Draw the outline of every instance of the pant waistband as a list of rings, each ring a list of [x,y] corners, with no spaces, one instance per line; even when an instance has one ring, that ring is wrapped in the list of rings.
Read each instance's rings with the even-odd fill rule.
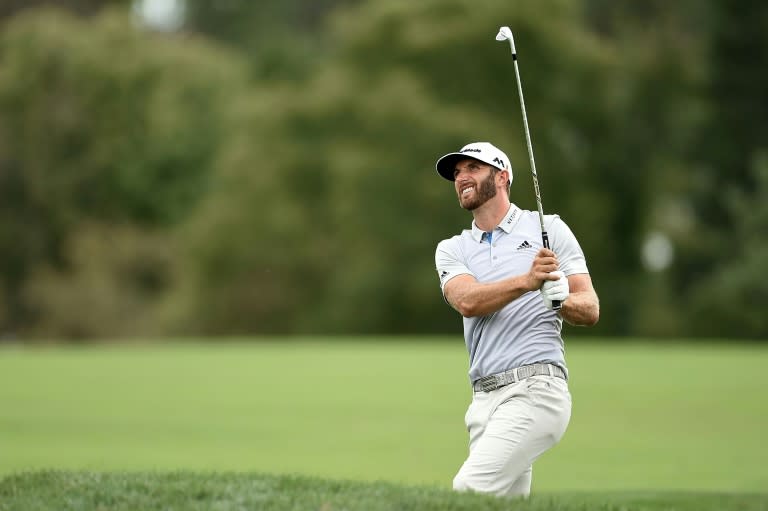
[[[473,384],[473,389],[477,392],[489,392],[510,384],[515,383],[532,376],[538,376],[545,375],[557,377],[567,380],[564,370],[559,366],[552,364],[536,363],[515,368],[499,373],[483,377],[477,380]]]

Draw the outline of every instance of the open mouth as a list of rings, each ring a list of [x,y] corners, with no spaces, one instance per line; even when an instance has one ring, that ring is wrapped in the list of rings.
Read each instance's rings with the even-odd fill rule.
[[[469,195],[475,188],[474,186],[470,186],[461,190],[460,195],[463,197],[465,197]]]

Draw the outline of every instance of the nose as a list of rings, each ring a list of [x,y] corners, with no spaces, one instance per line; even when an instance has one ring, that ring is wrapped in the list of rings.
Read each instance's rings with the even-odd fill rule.
[[[458,186],[471,182],[471,177],[460,172],[458,172],[455,177],[455,181]]]

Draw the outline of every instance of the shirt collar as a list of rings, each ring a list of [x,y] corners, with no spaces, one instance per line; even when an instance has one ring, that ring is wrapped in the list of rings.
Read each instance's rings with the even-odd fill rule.
[[[511,203],[508,212],[502,219],[497,227],[508,234],[510,233],[521,217],[521,209],[514,204]],[[473,219],[472,225],[471,236],[476,242],[481,243],[484,231],[479,228]]]

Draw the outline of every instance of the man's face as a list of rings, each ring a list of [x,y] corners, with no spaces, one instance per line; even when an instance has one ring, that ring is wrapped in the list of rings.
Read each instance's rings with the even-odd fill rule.
[[[493,167],[474,159],[466,159],[458,161],[454,173],[455,183],[455,187],[461,207],[467,210],[472,211],[480,207],[496,195],[495,173]]]

